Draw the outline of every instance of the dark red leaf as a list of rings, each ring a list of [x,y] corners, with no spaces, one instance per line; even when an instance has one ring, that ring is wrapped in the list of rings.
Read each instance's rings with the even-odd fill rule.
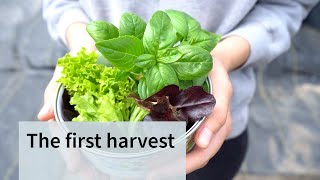
[[[155,98],[160,97],[166,96],[171,97],[178,95],[180,92],[179,87],[176,85],[169,85],[163,88],[159,91],[153,95],[146,99],[146,101],[155,101]]]
[[[201,86],[193,86],[185,90],[179,90],[179,87],[175,85],[170,85],[165,87],[158,92],[152,96],[144,100],[142,100],[135,98],[137,103],[150,111],[149,115],[144,120],[163,121],[181,121],[194,122],[211,113],[214,106],[216,102],[214,96],[204,91]]]
[[[172,106],[178,109],[180,109],[180,111],[186,118],[187,116],[189,121],[194,122],[203,117],[206,116],[211,113],[216,102],[216,101],[213,95],[206,92],[205,92],[201,86],[193,86],[189,88],[180,92],[177,96],[174,96],[170,97],[170,102]]]

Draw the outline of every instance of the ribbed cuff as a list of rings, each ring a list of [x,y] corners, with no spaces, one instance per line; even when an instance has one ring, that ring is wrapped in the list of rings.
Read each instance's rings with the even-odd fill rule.
[[[270,46],[272,42],[270,34],[264,26],[258,22],[248,22],[250,23],[246,23],[242,24],[232,31],[223,36],[222,39],[235,35],[239,36],[245,39],[249,42],[250,46],[250,54],[247,60],[239,69],[244,68],[249,66],[253,66],[259,61],[263,61],[263,63],[267,63],[271,61],[272,57],[271,53]]]

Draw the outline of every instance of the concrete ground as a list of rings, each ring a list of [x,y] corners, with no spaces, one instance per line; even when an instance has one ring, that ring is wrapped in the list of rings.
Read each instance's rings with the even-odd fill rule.
[[[247,157],[241,171],[236,180],[247,180],[266,179],[271,180],[302,179],[307,180],[320,179],[320,96],[320,53],[319,49],[320,45],[320,10],[319,5],[309,18],[298,35],[293,40],[293,45],[290,50],[268,66],[261,66],[256,69],[257,77],[257,91],[251,106],[249,130],[250,134],[250,145]],[[0,178],[5,180],[18,179],[18,121],[36,121],[36,115],[42,104],[43,92],[52,74],[57,58],[63,56],[66,50],[51,40],[48,34],[45,23],[41,16],[41,0],[5,0],[1,2],[0,11],[0,107],[0,163]]]

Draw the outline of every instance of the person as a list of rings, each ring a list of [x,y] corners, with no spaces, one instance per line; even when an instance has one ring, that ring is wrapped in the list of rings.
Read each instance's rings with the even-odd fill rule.
[[[86,31],[86,23],[95,20],[105,20],[117,25],[123,12],[132,12],[138,14],[146,20],[157,10],[174,9],[183,11],[189,14],[201,23],[202,28],[224,36],[211,53],[214,60],[214,66],[210,74],[213,85],[213,93],[216,98],[217,103],[211,115],[207,117],[195,134],[196,147],[187,155],[186,164],[187,179],[214,179],[225,180],[232,179],[238,171],[245,156],[248,144],[247,126],[248,122],[248,106],[253,96],[255,89],[255,78],[253,68],[258,64],[270,62],[290,47],[290,39],[299,29],[303,20],[318,0],[244,0],[240,1],[228,0],[150,0],[141,0],[137,1],[127,0],[116,1],[110,0],[97,0],[93,1],[77,0],[43,0],[43,15],[47,22],[50,35],[56,40],[64,44],[74,53],[84,47],[89,51],[95,50],[95,44]],[[39,120],[47,120],[54,119],[53,110],[53,100],[57,85],[56,81],[62,70],[56,69],[52,79],[46,89],[44,97],[45,103],[38,116]]]

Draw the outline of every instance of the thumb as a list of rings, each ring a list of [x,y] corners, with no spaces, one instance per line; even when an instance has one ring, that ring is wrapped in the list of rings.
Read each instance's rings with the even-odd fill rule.
[[[41,109],[37,116],[39,120],[48,121],[46,120],[54,119],[54,104],[56,95],[58,90],[59,84],[57,81],[59,78],[62,71],[62,68],[60,67],[56,67],[54,74],[47,87],[44,94],[44,105]]]
[[[50,101],[46,102],[42,108],[41,109],[37,116],[39,120],[46,121],[54,118],[54,116],[53,103],[51,99]]]

